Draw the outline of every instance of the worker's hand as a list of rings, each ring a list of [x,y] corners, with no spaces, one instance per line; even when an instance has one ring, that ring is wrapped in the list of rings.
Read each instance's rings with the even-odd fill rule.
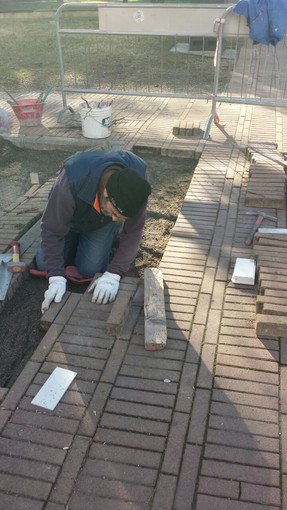
[[[43,300],[41,311],[42,309],[42,314],[46,311],[47,311],[52,301],[54,301],[57,303],[61,302],[62,299],[66,291],[66,280],[64,277],[60,276],[56,276],[52,277],[49,277],[49,286],[44,295],[44,302]]]
[[[99,304],[106,304],[115,300],[116,296],[118,292],[120,280],[121,276],[106,271],[103,275],[94,281],[89,287],[88,292],[94,291],[92,298],[92,302],[95,302]]]

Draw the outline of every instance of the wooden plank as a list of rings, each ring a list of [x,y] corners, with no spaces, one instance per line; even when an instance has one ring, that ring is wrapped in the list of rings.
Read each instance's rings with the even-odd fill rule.
[[[163,275],[161,270],[153,268],[145,268],[144,275],[144,301],[145,323],[145,350],[158,350],[162,349],[166,346],[167,338],[167,330],[165,309]]]
[[[128,315],[130,307],[130,305],[134,292],[125,290],[120,290],[114,302],[110,313],[106,322],[106,330],[107,334],[114,336],[119,335],[122,329]]]

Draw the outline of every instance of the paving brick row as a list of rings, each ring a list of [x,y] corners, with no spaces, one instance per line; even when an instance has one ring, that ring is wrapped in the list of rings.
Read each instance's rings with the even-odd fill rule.
[[[221,429],[223,428],[227,430],[243,432],[250,432],[255,434],[259,434],[270,437],[278,438],[279,434],[278,423],[270,423],[256,420],[256,415],[254,412],[254,419],[248,419],[240,417],[239,415],[235,417],[212,414],[209,420],[209,426],[215,428]]]
[[[197,272],[194,268],[186,269],[181,265],[183,264],[177,264],[177,268],[170,268],[170,264],[168,268],[161,265],[161,269],[166,280],[167,278],[168,280],[167,275],[174,276],[184,277],[188,278],[191,277],[195,279],[202,279],[204,273],[203,268]]]
[[[279,344],[277,340],[266,338],[262,341],[262,339],[259,339],[256,335],[248,337],[240,336],[231,336],[227,334],[220,334],[220,346],[224,347],[225,346],[236,346],[240,347],[253,348],[254,350],[253,352],[260,357],[264,355],[261,352],[261,350],[267,349],[273,352],[278,352],[279,348]]]
[[[217,343],[219,334],[221,318],[221,311],[216,309],[214,310],[210,309],[208,314],[204,339],[205,343]]]
[[[82,380],[86,380],[92,382],[100,381],[99,380],[101,376],[101,370],[91,369],[87,369],[84,367],[79,367],[77,364],[73,365],[66,361],[65,363],[55,362],[45,362],[42,366],[41,371],[46,374],[50,375],[55,368],[59,367],[72,370],[77,372],[77,377]]]
[[[196,388],[195,393],[190,420],[187,438],[187,441],[193,444],[203,445],[205,436],[206,427],[208,420],[209,408],[210,404],[211,394],[209,390],[202,389],[200,388]]]
[[[219,353],[217,357],[217,365],[221,365],[237,367],[244,368],[266,372],[278,373],[278,364],[272,358],[267,360],[257,359],[254,357],[245,357],[238,355],[234,356],[230,354],[223,354]]]
[[[262,505],[255,503],[243,501],[230,500],[229,498],[223,498],[205,495],[199,495],[197,502],[197,510],[205,510],[212,507],[215,510],[262,510]],[[272,505],[268,506],[268,510],[278,510],[278,506]]]
[[[217,478],[222,479],[244,481],[250,483],[264,485],[268,487],[280,487],[280,474],[279,470],[256,466],[243,465],[239,464],[208,459],[203,461],[201,473],[206,476],[213,476],[216,472]]]
[[[79,419],[66,418],[50,414],[30,412],[25,410],[18,409],[13,415],[12,419],[10,421],[19,425],[43,428],[49,430],[62,432],[68,434],[75,434],[77,430],[79,423]]]
[[[119,415],[129,416],[133,416],[152,419],[167,422],[171,421],[172,410],[160,406],[144,404],[145,403],[137,403],[124,401],[120,401],[110,398],[107,403],[105,410],[109,413],[113,413]]]
[[[284,475],[287,471],[287,465],[286,456],[287,448],[286,439],[287,424],[286,415],[282,415],[281,426],[281,435],[282,439],[281,446],[281,450],[282,454],[281,459],[281,470]]]
[[[49,464],[54,464],[60,466],[65,458],[66,452],[62,449],[34,443],[32,449],[30,442],[21,440],[15,441],[13,439],[4,437],[4,434],[1,439],[0,446],[0,451],[1,455],[7,455],[18,458],[30,459],[31,460],[38,461]]]
[[[127,388],[138,389],[146,391],[151,391],[151,392],[155,391],[160,394],[168,394],[173,395],[177,394],[178,385],[176,381],[173,381],[169,379],[171,383],[165,383],[163,379],[159,378],[158,380],[154,379],[150,379],[146,377],[127,377],[120,374],[116,380],[116,386],[118,387]]]
[[[248,419],[252,419],[270,422],[271,423],[276,423],[278,419],[278,401],[277,404],[277,408],[273,410],[274,409],[269,409],[269,410],[264,407],[259,408],[259,405],[253,407],[246,404],[242,405],[240,403],[238,404],[233,401],[225,403],[219,402],[212,402],[210,409],[211,413],[221,416],[227,416],[240,417]]]
[[[50,497],[50,500],[55,502],[66,503],[73,489],[75,481],[79,473],[85,456],[91,441],[78,435],[75,439],[68,452],[64,462],[59,476],[56,484],[53,488],[53,491]]]
[[[191,506],[191,503],[194,499],[196,492],[196,487],[199,469],[201,452],[202,448],[197,445],[186,445],[184,451],[182,463],[178,481],[174,504],[174,509],[188,510]]]
[[[227,344],[219,344],[218,349],[218,355],[223,354],[223,355],[244,357],[249,358],[261,359],[265,360],[279,362],[279,354],[277,350],[273,350],[271,349],[267,351],[263,346],[259,347],[251,345],[251,346]]]
[[[94,510],[96,505],[97,510],[114,510],[116,506],[117,510],[140,510],[145,507],[139,503],[141,502],[123,501],[109,497],[102,497],[96,494],[88,494],[86,487],[84,492],[77,492],[73,495],[69,501],[69,510],[77,510],[84,504],[85,510]]]
[[[213,386],[214,368],[216,353],[216,346],[212,344],[204,344],[201,353],[201,358],[198,376],[197,381],[197,386],[209,389]]]
[[[182,372],[177,394],[176,404],[175,409],[176,411],[181,412],[190,413],[193,403],[193,398],[195,389],[195,385],[197,373],[197,365],[192,365],[188,363],[184,363],[182,368]]]
[[[189,252],[193,259],[203,257],[207,254],[210,243],[210,241],[208,240],[201,239],[200,236],[195,235],[193,236],[179,235],[174,235],[172,230],[168,243],[168,251],[171,256],[175,252],[181,253],[185,253]]]
[[[161,474],[159,477],[155,492],[155,495],[153,499],[152,506],[152,510],[156,510],[160,508],[164,508],[167,510],[172,510],[173,506],[173,502],[175,493],[176,485],[177,480],[175,476],[165,474]]]
[[[0,491],[0,509],[5,510],[8,508],[17,508],[17,510],[41,510],[44,508],[45,502],[34,499],[17,494],[18,495],[12,494],[7,494],[6,490],[5,492]]]
[[[54,450],[58,463],[51,459],[51,464],[61,471],[49,495],[45,510],[63,510],[64,505],[72,509],[139,510],[143,508],[182,510],[194,508],[204,510],[208,508],[256,510],[267,505],[271,508],[279,508],[279,430],[276,416],[279,405],[278,347],[268,339],[258,340],[251,323],[254,317],[256,294],[252,288],[247,293],[227,283],[236,256],[248,255],[244,240],[250,228],[243,213],[241,223],[236,220],[239,210],[244,212],[245,184],[242,177],[247,168],[242,154],[223,143],[220,153],[211,141],[195,171],[183,208],[168,243],[163,260],[165,272],[165,299],[167,304],[168,340],[167,349],[153,356],[144,352],[144,318],[142,312],[138,317],[130,341],[109,338],[105,329],[106,316],[92,306],[90,296],[84,295],[74,310],[73,315],[63,320],[63,330],[50,339],[48,356],[41,358],[41,370],[26,382],[25,390],[16,395],[13,415],[8,415],[3,439],[10,442],[16,433],[16,424],[22,427],[21,446],[32,441],[34,458],[25,449],[24,458],[31,462],[48,462]],[[33,410],[29,399],[57,364],[77,371],[78,375],[54,413]],[[251,119],[252,108],[240,107],[242,124],[238,129],[243,139],[247,136],[246,115]],[[70,437],[76,435],[69,450],[60,450],[61,437]],[[58,445],[47,450],[41,439],[46,430],[48,439],[55,430],[55,438],[51,437],[52,444]],[[167,152],[179,149],[181,141],[173,147],[168,132],[163,150]],[[169,100],[159,100],[163,111]],[[219,141],[225,141],[223,133],[218,132]],[[35,480],[51,485],[53,480]],[[80,401],[81,390],[85,392],[85,400]],[[27,427],[36,430],[33,438]],[[232,119],[232,131],[238,125]],[[36,501],[42,506],[41,495]],[[15,452],[11,458],[21,455]]]
[[[200,259],[195,262],[191,259],[190,261],[187,261],[183,258],[180,262],[180,267],[183,272],[183,274],[186,272],[190,273],[191,272],[199,273],[201,276],[204,270],[205,261]],[[175,257],[169,256],[165,257],[163,257],[161,261],[161,269],[164,275],[164,273],[166,268],[169,268],[170,271],[174,269],[178,270],[179,264],[179,257],[173,256]]]
[[[209,427],[206,438],[207,442],[212,444],[216,444],[226,446],[230,446],[236,448],[240,448],[252,450],[259,450],[263,452],[273,452],[278,453],[279,449],[279,438],[273,438],[243,431],[222,430],[214,428]]]
[[[199,479],[198,493],[203,494],[216,496],[224,498],[239,499],[240,489],[240,482],[231,480],[226,480],[204,476],[201,476]]]
[[[278,397],[279,393],[278,386],[275,384],[266,383],[260,379],[258,381],[252,380],[252,385],[250,385],[250,380],[242,379],[239,380],[232,376],[232,372],[229,372],[229,377],[221,376],[216,376],[214,382],[214,387],[224,389],[231,390],[240,391],[256,395],[258,394],[262,395]]]
[[[3,437],[11,438],[19,438],[22,440],[37,444],[44,445],[57,448],[70,447],[74,436],[71,434],[55,431],[56,430],[51,431],[47,429],[32,427],[27,426],[29,425],[24,425],[19,432],[18,424],[10,422],[7,425],[3,434]]]
[[[171,395],[167,395],[160,393],[148,391],[144,391],[126,388],[123,388],[115,386],[111,393],[111,398],[116,400],[121,401],[135,402],[139,404],[149,404],[154,406],[158,406],[170,408],[173,408],[175,401],[175,396]]]
[[[0,469],[1,473],[9,473],[13,475],[21,476],[52,483],[56,480],[60,469],[60,467],[54,464],[49,463],[45,463],[38,461],[22,458],[12,456],[8,455],[0,455]],[[1,497],[0,499],[0,509],[1,507]]]
[[[172,474],[178,474],[180,466],[182,452],[184,448],[184,441],[187,430],[188,422],[188,414],[184,413],[180,413],[176,412],[173,416],[169,431],[167,443],[163,459],[162,472]]]
[[[241,388],[237,388],[237,391],[230,390],[226,389],[213,389],[212,394],[212,399],[214,404],[217,402],[232,403],[233,406],[239,404],[253,407],[257,408],[258,407],[264,409],[273,409],[278,412],[279,406],[279,401],[278,397],[274,396],[256,395],[256,398],[252,390],[252,386],[250,389],[250,393],[245,393],[241,391],[240,392]]]
[[[233,317],[227,317],[225,315],[222,319],[222,326],[233,326],[238,327],[240,332],[240,328],[246,328],[250,327],[251,328],[255,326],[255,320],[253,319],[246,318],[246,319],[240,316],[240,318],[235,316],[235,312]]]
[[[150,378],[159,381],[163,381],[167,378],[174,382],[178,382],[180,378],[180,373],[170,369],[165,369],[142,367],[134,367],[130,365],[121,366],[120,375],[131,377]]]
[[[185,315],[183,319],[181,319],[175,314],[174,313],[173,318],[169,319],[166,315],[166,321],[167,331],[173,330],[177,330],[180,334],[181,331],[182,333],[189,332],[190,328],[190,325],[192,318],[190,319]]]
[[[205,330],[205,326],[201,324],[193,324],[191,328],[191,330],[189,338],[189,343],[187,348],[186,357],[186,361],[192,363],[198,363],[201,350],[203,343]]]
[[[177,349],[177,343],[172,344],[168,347],[161,351],[157,351],[151,352],[145,350],[143,353],[143,344],[142,340],[144,340],[137,335],[137,342],[133,342],[129,344],[127,353],[130,355],[143,356],[147,358],[172,360],[177,361],[184,361],[185,349],[181,350]]]
[[[233,318],[234,319],[239,318],[242,320],[247,320],[255,322],[256,314],[254,311],[254,307],[252,308],[251,306],[248,310],[248,304],[245,308],[243,304],[240,310],[240,307],[234,306],[232,310],[232,308],[230,308],[230,303],[228,303],[229,307],[224,306],[223,315],[223,319],[229,318]]]
[[[92,327],[78,326],[68,324],[63,329],[63,333],[69,336],[69,338],[74,338],[74,340],[78,340],[78,342],[74,342],[80,344],[82,340],[81,336],[94,338],[95,345],[105,342],[105,347],[109,341],[112,343],[111,337],[104,332],[104,330],[98,330]]]
[[[63,397],[63,401],[67,396],[67,402],[71,401],[72,403],[77,404],[77,399],[80,398],[80,402],[87,398],[89,399],[95,390],[96,384],[93,382],[81,380],[77,380],[72,382],[67,391]],[[47,374],[42,372],[38,372],[34,379],[32,384],[28,387],[26,394],[29,395],[34,395],[34,384],[39,386],[39,387],[43,385],[47,378]]]
[[[152,451],[140,449],[132,447],[133,448],[104,443],[93,442],[93,443],[89,451],[89,459],[95,459],[113,463],[120,463],[129,467],[133,466],[149,468],[153,471],[159,468],[161,460],[161,453],[156,451]]]
[[[153,487],[146,486],[141,483],[139,484],[126,482],[121,480],[120,481],[113,479],[103,479],[100,472],[97,474],[101,476],[96,477],[97,473],[94,473],[94,476],[88,476],[85,472],[85,475],[81,475],[78,477],[76,490],[79,491],[97,496],[109,498],[115,498],[119,500],[143,503],[148,503],[153,493]]]
[[[118,446],[123,446],[131,448],[137,448],[141,450],[145,450],[155,452],[161,452],[165,449],[166,439],[164,436],[154,435],[152,434],[138,433],[134,431],[130,431],[113,428],[104,428],[100,426],[97,429],[95,436],[95,440],[101,443],[113,445]]]
[[[211,309],[220,310],[222,309],[222,306],[224,298],[225,286],[225,282],[215,281],[213,289],[211,304],[211,306],[210,304]]]
[[[106,351],[111,349],[114,343],[114,339],[110,337],[104,339],[100,337],[100,338],[93,336],[87,335],[83,333],[82,335],[65,332],[67,327],[62,331],[65,331],[59,335],[59,342],[61,342],[62,348],[65,348],[68,344],[72,346],[79,346],[79,348],[90,348],[95,349],[102,350],[105,355]]]
[[[174,352],[174,356],[162,354],[160,350],[157,354],[155,351],[151,357],[162,356],[168,359],[171,358],[176,360],[178,359],[182,359],[182,351],[186,351],[186,341],[184,340],[174,339],[170,337],[168,339],[168,348],[170,351],[174,351],[179,350],[179,356]],[[144,326],[142,325],[140,329],[136,327],[133,335],[130,341],[130,345],[134,345],[139,347],[143,347],[143,334]],[[149,355],[147,351],[142,352],[142,354],[147,356]],[[167,350],[165,348],[164,352]]]
[[[82,387],[82,392],[79,387],[72,389],[71,385],[63,396],[61,402],[68,404],[77,405],[81,406],[82,405],[87,406],[90,400],[91,395],[84,390],[86,389],[83,385],[79,385]],[[41,388],[44,382],[46,381],[47,377],[43,377],[43,382],[40,384],[31,384],[26,392],[26,397],[29,397],[30,400],[32,400]],[[94,385],[93,390],[94,392]]]
[[[88,357],[96,360],[105,360],[109,357],[110,350],[105,348],[103,343],[101,348],[93,347],[92,341],[89,346],[75,344],[71,343],[67,343],[63,341],[60,342],[55,342],[53,349],[53,353],[50,353],[50,355],[58,353],[57,354],[71,356],[77,355],[84,358]]]
[[[223,365],[218,365],[216,368],[216,375],[220,377],[231,378],[236,379],[241,386],[242,381],[247,381],[254,382],[258,382],[273,385],[278,385],[279,379],[278,374],[269,372],[265,372],[260,370],[255,370],[247,368],[243,368],[227,366]]]
[[[187,283],[180,283],[175,280],[166,281],[165,279],[165,284],[164,295],[169,294],[170,296],[185,297],[185,303],[189,303],[189,299],[193,299],[193,298],[197,299],[198,294],[197,290],[198,290],[199,283],[194,287],[195,286],[189,287],[191,286]]]

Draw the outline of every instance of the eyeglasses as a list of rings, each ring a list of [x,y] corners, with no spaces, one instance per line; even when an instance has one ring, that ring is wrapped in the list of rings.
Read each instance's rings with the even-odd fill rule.
[[[113,206],[108,196],[105,191],[104,191],[102,195],[102,199],[104,204],[109,204],[110,206],[111,211],[112,215],[118,219],[119,220],[125,220],[129,219],[125,216],[120,214]]]

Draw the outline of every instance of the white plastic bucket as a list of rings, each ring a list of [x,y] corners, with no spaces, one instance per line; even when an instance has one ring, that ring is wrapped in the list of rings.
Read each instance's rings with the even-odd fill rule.
[[[101,103],[95,102],[90,102],[89,106],[85,103],[80,104],[80,111],[82,130],[83,136],[87,138],[98,139],[109,137],[111,133],[111,124],[112,106]]]

